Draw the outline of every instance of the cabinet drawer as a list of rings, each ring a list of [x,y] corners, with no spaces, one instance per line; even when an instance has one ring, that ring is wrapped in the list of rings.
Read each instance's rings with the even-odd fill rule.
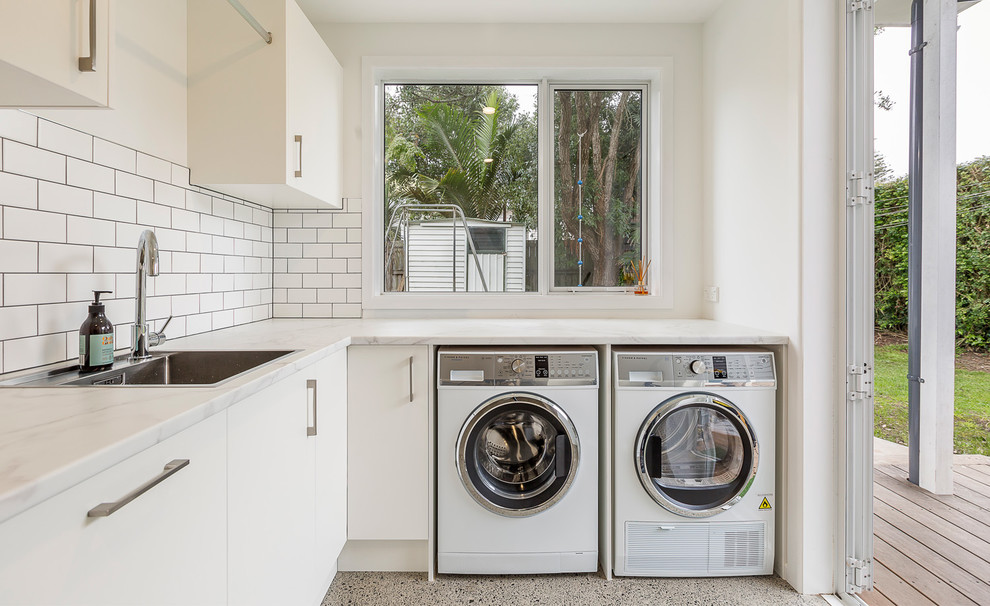
[[[0,604],[221,604],[226,603],[226,413],[220,413],[37,505],[0,525]],[[88,517],[88,512],[103,503],[117,502],[161,474],[165,465],[176,459],[190,462],[105,517]]]

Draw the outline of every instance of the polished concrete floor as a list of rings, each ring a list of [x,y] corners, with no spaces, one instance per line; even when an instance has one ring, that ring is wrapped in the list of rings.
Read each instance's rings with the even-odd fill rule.
[[[609,582],[598,574],[503,576],[478,576],[440,575],[434,583],[428,583],[424,573],[372,572],[342,572],[337,574],[323,602],[323,606],[365,605],[413,605],[438,606],[467,604],[480,606],[511,605],[569,606],[585,604],[591,605],[658,606],[765,605],[769,606],[804,605],[827,606],[820,596],[801,596],[779,577],[742,577],[685,579],[617,578]]]

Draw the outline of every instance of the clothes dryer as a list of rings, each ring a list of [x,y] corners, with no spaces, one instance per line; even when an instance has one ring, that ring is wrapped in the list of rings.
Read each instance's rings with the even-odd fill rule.
[[[441,347],[438,354],[437,435],[437,464],[438,572],[472,574],[524,574],[597,571],[598,561],[598,425],[599,405],[597,352],[592,348],[467,348]]]
[[[631,348],[614,348],[613,355],[614,457],[614,508],[615,574],[626,576],[724,576],[772,574],[774,558],[775,464],[775,373],[773,352],[749,350],[710,351]]]

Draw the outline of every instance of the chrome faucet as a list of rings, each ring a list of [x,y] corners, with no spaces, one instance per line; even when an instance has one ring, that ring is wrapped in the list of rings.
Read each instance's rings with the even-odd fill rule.
[[[136,282],[136,310],[135,321],[132,331],[132,346],[130,360],[142,360],[151,357],[149,353],[149,347],[158,345],[166,340],[164,331],[172,317],[170,316],[160,332],[156,333],[149,330],[146,309],[146,298],[147,276],[157,276],[159,272],[159,249],[156,236],[151,230],[144,230],[140,236],[137,247]]]

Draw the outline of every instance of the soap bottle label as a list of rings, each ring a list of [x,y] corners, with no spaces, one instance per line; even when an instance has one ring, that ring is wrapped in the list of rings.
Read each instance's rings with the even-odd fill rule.
[[[86,339],[89,338],[89,343],[90,361],[88,366],[99,366],[108,365],[113,363],[114,348],[114,334],[83,335],[79,335],[79,364],[85,367],[86,343]]]

